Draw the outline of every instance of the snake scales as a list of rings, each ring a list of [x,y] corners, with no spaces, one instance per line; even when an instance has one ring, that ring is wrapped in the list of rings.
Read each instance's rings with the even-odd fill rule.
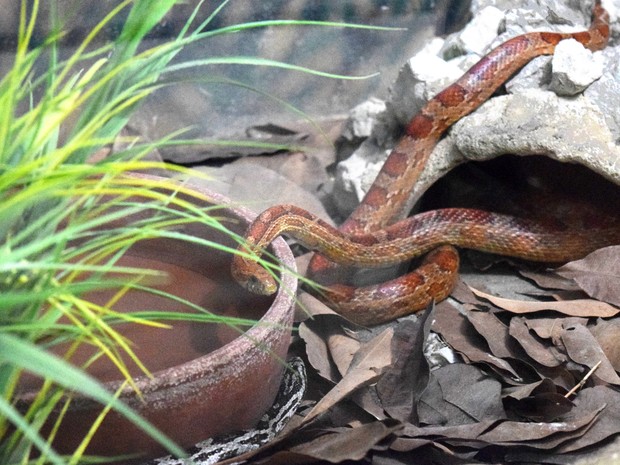
[[[310,249],[317,251],[308,268],[309,277],[323,285],[315,294],[336,311],[361,324],[377,324],[424,308],[432,301],[447,298],[455,283],[459,264],[458,254],[453,245],[543,262],[563,262],[579,258],[600,247],[620,243],[620,224],[612,219],[586,229],[571,229],[551,221],[532,221],[474,209],[441,209],[423,213],[404,219],[412,207],[409,192],[421,173],[436,143],[452,124],[481,105],[513,74],[534,57],[552,53],[561,39],[574,38],[592,51],[605,48],[609,35],[609,15],[597,0],[594,5],[590,30],[574,33],[531,32],[511,39],[491,51],[454,83],[431,99],[407,125],[403,136],[390,154],[362,202],[337,230],[305,210],[289,205],[278,205],[263,212],[249,227],[240,250],[247,253],[233,257],[232,273],[236,280],[252,292],[267,294],[275,292],[277,286],[273,276],[257,263],[257,258],[275,237],[285,234],[294,238]],[[404,261],[431,250],[418,268],[394,280],[367,287],[354,287],[334,282],[335,263],[357,267],[383,267]],[[255,256],[248,258],[248,250]]]

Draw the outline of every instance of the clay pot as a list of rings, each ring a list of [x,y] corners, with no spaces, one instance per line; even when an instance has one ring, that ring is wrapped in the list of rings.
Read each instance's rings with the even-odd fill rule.
[[[149,378],[133,367],[142,400],[129,387],[123,389],[121,399],[141,414],[182,447],[188,447],[206,438],[252,427],[272,404],[279,387],[285,358],[290,341],[294,299],[297,282],[292,273],[283,273],[283,283],[274,298],[259,297],[246,292],[235,283],[230,275],[230,254],[172,239],[142,241],[129,250],[120,263],[165,271],[169,276],[161,288],[219,314],[260,320],[254,327],[235,329],[222,324],[210,324],[191,322],[174,322],[174,329],[157,329],[129,323],[118,329],[134,342],[137,355],[155,377]],[[167,451],[122,417],[112,412],[107,416],[90,443],[86,453],[109,457],[127,454],[140,454],[142,459],[160,456]],[[61,452],[71,454],[103,407],[88,399],[77,396],[53,444]],[[153,309],[189,311],[186,307],[148,293],[130,292],[114,308],[124,311]],[[112,391],[119,389],[121,376],[111,364],[102,360],[88,370]],[[242,233],[252,215],[246,209],[230,208],[217,210],[215,214],[230,219],[226,224],[233,232]],[[199,224],[184,225],[184,232],[233,247],[234,243],[225,234]],[[293,257],[284,240],[276,240],[272,248],[273,254],[290,269],[295,270]],[[36,380],[25,380],[21,387],[24,392],[19,398],[26,404],[36,393]],[[227,204],[227,199],[201,188],[195,188],[217,204]],[[103,303],[109,295],[100,292],[89,297]],[[84,353],[72,361],[78,363],[90,354]]]

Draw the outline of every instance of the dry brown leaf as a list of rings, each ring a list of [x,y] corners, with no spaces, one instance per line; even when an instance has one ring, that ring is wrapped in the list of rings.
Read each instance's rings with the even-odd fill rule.
[[[477,367],[460,363],[447,365],[434,370],[430,375],[436,382],[436,387],[429,383],[429,388],[424,392],[420,400],[420,407],[425,409],[425,416],[420,411],[420,421],[431,424],[429,414],[438,414],[438,418],[444,418],[441,424],[450,425],[469,424],[486,419],[502,419],[506,417],[501,400],[501,386],[499,381],[486,375]]]
[[[477,439],[491,444],[500,445],[526,445],[543,449],[551,448],[556,446],[558,441],[563,442],[562,433],[571,433],[584,427],[592,423],[601,411],[603,407],[599,406],[598,408],[590,411],[573,419],[550,423],[536,422],[507,421],[499,423],[493,428],[477,437]],[[546,441],[547,437],[552,441]]]
[[[423,352],[423,346],[428,336],[432,311],[427,310],[414,321],[404,319],[397,323],[392,344],[392,355],[394,362],[386,370],[377,384],[376,390],[382,407],[391,417],[401,421],[418,424],[416,405],[420,395],[428,383],[429,367]]]
[[[417,448],[420,444],[419,440],[424,439],[430,439],[439,442],[442,440],[448,440],[475,441],[477,437],[484,433],[499,422],[491,419],[479,422],[465,425],[449,426],[423,426],[405,425],[398,438],[392,443],[391,448],[395,450],[402,451],[412,450],[412,446]],[[409,443],[408,439],[416,440]]]
[[[331,357],[329,351],[326,341],[326,334],[333,331],[329,329],[333,326],[339,326],[338,317],[332,316],[320,316],[303,322],[299,327],[299,334],[306,344],[306,352],[310,363],[313,367],[322,377],[335,383],[340,379],[338,370]]]
[[[513,386],[504,389],[502,393],[513,398],[518,399],[524,398],[532,394],[535,389],[543,383],[551,382],[550,380],[542,379],[542,380],[531,383]]]
[[[466,317],[474,327],[479,334],[484,337],[493,355],[502,358],[507,358],[514,357],[514,351],[510,349],[513,342],[508,331],[508,327],[501,321],[493,313],[477,311],[469,311],[465,313]]]
[[[620,320],[616,319],[608,320],[599,319],[595,324],[589,328],[593,335],[596,339],[605,354],[616,371],[620,371]]]
[[[320,315],[339,315],[331,309],[325,304],[312,295],[302,290],[299,295],[297,303],[296,314],[300,322]],[[296,258],[296,263],[299,274],[304,275],[307,270],[308,263],[312,257],[313,253],[307,253]]]
[[[561,441],[550,442],[554,447],[553,454],[542,454],[534,452],[531,448],[514,450],[507,456],[511,461],[534,463],[553,463],[570,464],[577,463],[576,457],[590,455],[590,459],[587,463],[605,464],[614,462],[609,461],[611,454],[601,456],[598,452],[608,438],[620,434],[620,395],[617,391],[606,386],[598,386],[591,388],[587,388],[580,392],[575,400],[576,407],[567,415],[573,418],[578,418],[596,411],[600,412],[597,416],[595,421],[587,425],[573,437],[565,438],[560,436]],[[615,445],[613,453],[617,452],[617,445]],[[532,446],[538,446],[535,442]],[[589,452],[595,452],[591,456]]]
[[[359,415],[358,420],[365,422],[371,420],[366,420],[365,416],[369,417],[373,420],[384,420],[389,418],[385,411],[378,400],[375,388],[376,385],[372,385],[353,391],[350,397],[351,401],[361,408],[368,415]],[[347,423],[336,423],[339,424],[349,424]],[[347,406],[350,409],[349,403]]]
[[[489,376],[475,366],[462,364],[450,364],[432,372],[438,380],[445,400],[459,408],[477,421],[488,419],[501,419],[506,417],[501,400],[501,385],[497,380]]]
[[[620,385],[620,378],[607,358],[605,354],[592,334],[584,325],[570,325],[565,327],[561,337],[569,357],[576,363],[592,368],[600,362],[598,367],[593,376],[605,382],[612,384]]]
[[[573,402],[568,399],[563,395],[566,391],[559,393],[556,385],[550,379],[546,378],[538,382],[523,386],[510,391],[510,395],[506,396],[503,400],[507,411],[516,419],[521,419],[525,418],[532,421],[541,422],[550,422],[556,420],[570,411],[574,406]]]
[[[519,272],[522,276],[531,280],[538,286],[544,289],[548,289],[570,291],[578,290],[580,288],[574,282],[569,279],[560,276],[552,272],[537,272],[529,270],[520,270]]]
[[[381,375],[383,369],[392,363],[392,357],[390,348],[393,335],[393,330],[388,328],[363,345],[354,358],[348,371],[344,376],[312,409],[305,418],[306,423],[310,421],[326,411],[353,391],[361,387],[376,381]]]
[[[360,341],[344,333],[335,333],[328,336],[326,342],[331,356],[341,376],[343,376],[348,371],[352,361],[361,346]]]
[[[566,357],[564,357],[556,351],[552,351],[550,345],[543,342],[531,334],[525,318],[521,317],[515,317],[511,319],[509,328],[510,334],[521,346],[527,354],[534,360],[544,366],[549,367],[556,367],[566,361]]]
[[[443,401],[443,393],[436,377],[431,376],[426,389],[423,393],[416,407],[418,420],[417,425],[432,425],[463,424],[468,420],[462,421],[457,417],[461,417],[462,413],[455,407]],[[469,423],[474,422],[469,416]]]
[[[437,379],[445,401],[457,407],[471,417],[478,421],[489,419],[498,419],[506,417],[501,399],[501,385],[497,380],[489,376],[477,367],[460,363],[456,363],[444,366],[432,372]]]
[[[374,422],[351,428],[339,428],[320,436],[313,440],[290,449],[292,453],[298,454],[333,463],[339,463],[346,460],[362,460],[372,448],[387,437],[403,427],[399,423],[393,420],[387,420],[383,422]]]
[[[580,415],[580,412],[590,412],[601,410],[600,416],[584,434],[573,440],[565,443],[557,449],[557,452],[568,452],[578,450],[601,442],[613,435],[620,434],[620,392],[607,386],[596,386],[594,387],[585,389],[580,392],[574,401],[576,406],[571,415]]]
[[[603,248],[592,252],[583,259],[571,262],[557,269],[556,272],[563,277],[572,279],[582,289],[591,297],[606,302],[620,306],[620,286],[617,285],[620,281],[620,245]]]
[[[436,306],[432,328],[435,332],[439,333],[448,344],[456,351],[472,362],[477,362],[484,363],[494,368],[506,379],[520,380],[521,378],[508,362],[489,353],[482,337],[478,335],[474,329],[464,316],[459,313],[454,307],[444,301]]]
[[[551,339],[554,344],[560,339],[563,326],[571,324],[581,324],[586,325],[588,321],[586,318],[570,317],[566,318],[528,318],[524,320],[527,327],[536,333],[537,336],[544,339]]]
[[[528,450],[535,448],[545,450],[552,449],[565,442],[570,443],[576,436],[580,436],[590,428],[597,424],[596,420],[598,415],[602,416],[602,405],[594,406],[593,410],[586,411],[580,410],[578,415],[560,422],[546,423],[538,422],[502,421],[486,420],[476,423],[455,426],[415,427],[411,425],[405,426],[399,437],[392,444],[391,449],[402,451],[410,450],[424,444],[424,440],[445,444],[457,444],[461,447],[467,446],[475,450],[490,446],[528,446]],[[494,463],[503,462],[497,458]],[[543,462],[544,452],[539,463]],[[500,451],[495,447],[496,454]]]
[[[478,301],[468,285],[461,279],[459,278],[450,296],[451,297],[464,304],[474,304],[478,302]]]
[[[511,410],[513,414],[521,419],[525,419],[536,422],[543,422],[548,423],[556,420],[570,411],[573,407],[573,403],[563,395],[558,393],[542,393],[520,399],[511,401],[510,397],[505,398],[504,401],[506,408]]]
[[[470,289],[479,297],[486,300],[503,309],[515,313],[521,314],[552,310],[571,316],[590,317],[611,317],[617,315],[620,311],[618,308],[604,302],[588,299],[583,299],[568,301],[554,301],[550,302],[534,301],[524,301],[508,299],[494,296],[472,288]]]
[[[464,460],[454,455],[450,449],[430,441],[421,441],[420,447],[416,450],[402,453],[392,450],[382,451],[377,451],[373,453],[371,465],[439,465],[465,465],[472,464],[472,460]]]

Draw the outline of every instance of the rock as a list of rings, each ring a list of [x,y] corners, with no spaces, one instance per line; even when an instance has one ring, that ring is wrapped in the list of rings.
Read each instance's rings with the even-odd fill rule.
[[[597,107],[601,110],[607,124],[615,138],[617,144],[620,140],[620,78],[620,47],[606,48],[602,53],[605,62],[603,67],[604,72],[601,78],[596,81],[585,90],[584,94],[586,98],[595,103]]]
[[[342,135],[346,140],[351,142],[361,140],[369,137],[372,133],[375,127],[378,115],[386,111],[386,106],[385,101],[376,98],[372,98],[353,108],[343,130]]]
[[[397,78],[390,90],[390,98],[386,110],[402,125],[406,124],[420,109],[428,100],[460,76],[468,67],[461,64],[460,59],[446,61],[438,55],[444,44],[443,40],[437,38],[432,41],[417,54],[408,61],[400,70]]]
[[[620,47],[610,48],[594,53],[566,42],[558,46],[559,58],[541,57],[533,60],[504,86],[511,95],[493,97],[477,110],[454,125],[436,147],[412,195],[415,200],[435,181],[457,165],[468,160],[485,160],[509,153],[522,155],[543,154],[559,160],[580,163],[620,185],[620,149],[616,143],[620,137]],[[458,37],[448,37],[445,42],[434,41],[406,63],[393,86],[384,112],[379,115],[372,134],[351,157],[339,164],[334,185],[334,198],[338,199],[341,215],[346,216],[363,197],[401,131],[394,122],[404,125],[426,101],[452,82],[480,57],[473,53],[453,58],[445,56],[455,50],[454,44],[462,40],[462,31]],[[494,41],[494,46],[526,30],[583,30],[589,25],[591,1],[581,10],[569,9],[565,1],[546,2],[544,8],[530,0],[508,2],[480,0],[474,4],[480,9],[491,6],[502,8],[508,5],[513,9],[504,11],[502,23],[506,31]],[[568,99],[564,95],[578,95]]]
[[[545,88],[551,80],[551,62],[552,58],[548,56],[541,56],[533,59],[527,64],[511,79],[504,86],[508,93],[514,94],[526,91],[533,88]]]
[[[446,58],[472,53],[482,56],[496,38],[499,31],[500,24],[504,18],[503,12],[494,6],[487,6],[478,11],[466,27],[458,34],[452,36],[447,40],[442,50],[442,55]]]
[[[558,161],[580,163],[616,183],[620,186],[620,171],[617,160],[620,160],[620,151],[600,109],[585,96],[579,96],[573,99],[562,98],[552,92],[534,89],[519,94],[502,96],[492,99],[471,115],[455,124],[451,138],[463,160],[455,159],[451,162],[457,164],[465,160],[488,160],[507,153],[518,155],[546,155]]]
[[[551,62],[552,68],[551,81],[548,88],[558,95],[571,96],[583,92],[587,87],[602,76],[603,72],[603,58],[600,52],[594,53],[575,40],[571,39],[560,42],[557,46]]]
[[[356,207],[360,200],[371,185],[387,156],[388,152],[377,144],[374,138],[369,138],[361,144],[359,148],[348,158],[342,162],[338,163],[336,170],[336,177],[333,191],[338,193],[333,196],[334,203],[339,212],[343,212],[345,216]]]

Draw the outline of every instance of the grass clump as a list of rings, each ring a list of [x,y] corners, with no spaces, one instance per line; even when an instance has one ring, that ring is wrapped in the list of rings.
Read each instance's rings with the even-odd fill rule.
[[[38,46],[31,46],[41,2],[22,0],[19,29],[12,67],[0,83],[0,288],[0,463],[78,463],[90,438],[88,433],[72,457],[61,457],[50,446],[57,424],[46,437],[40,430],[52,411],[63,411],[69,403],[68,391],[88,396],[120,412],[165,445],[173,453],[182,454],[180,449],[83,371],[47,350],[61,343],[67,345],[66,359],[81,345],[96,347],[96,353],[86,366],[100,356],[109,358],[129,384],[133,383],[123,359],[127,357],[148,372],[132,351],[131,344],[115,328],[116,324],[126,322],[157,326],[170,315],[154,312],[144,315],[115,313],[112,303],[133,288],[147,289],[156,271],[119,266],[118,259],[137,241],[174,234],[179,240],[199,240],[173,231],[187,222],[200,222],[217,229],[226,229],[211,212],[198,209],[187,198],[198,194],[174,183],[125,176],[129,172],[154,168],[181,169],[143,160],[144,156],[164,140],[149,144],[129,140],[128,148],[112,156],[92,158],[99,150],[105,150],[116,140],[136,106],[160,85],[156,82],[185,43],[196,38],[197,31],[190,33],[191,17],[177,38],[154,48],[139,50],[142,40],[174,4],[175,0],[125,0],[108,13],[65,61],[59,59],[60,26]],[[15,403],[19,382],[26,372],[42,378],[42,387],[26,412]],[[96,45],[95,38],[117,15],[128,9],[128,15],[120,34],[113,42]],[[187,317],[208,322],[222,322],[217,316],[188,304]],[[116,296],[103,306],[88,299],[88,291],[110,289]],[[120,227],[116,221],[146,210],[151,212],[145,219]],[[248,322],[228,319],[223,322],[237,324]],[[216,248],[219,244],[198,244]]]
[[[101,356],[109,358],[129,385],[133,383],[123,359],[128,358],[147,373],[126,339],[114,328],[120,323],[162,326],[161,321],[180,317],[155,311],[124,315],[113,310],[113,303],[132,289],[148,290],[159,274],[152,270],[120,266],[117,261],[132,246],[142,240],[166,237],[190,241],[199,246],[234,250],[179,233],[179,227],[195,221],[225,232],[227,228],[211,210],[198,209],[188,198],[199,195],[177,183],[126,176],[129,172],[163,167],[182,176],[189,174],[185,169],[143,159],[145,155],[160,145],[185,143],[174,136],[150,143],[126,139],[126,148],[109,156],[96,156],[111,146],[140,102],[161,86],[175,83],[174,72],[189,67],[229,64],[279,67],[335,77],[287,64],[253,57],[209,57],[177,64],[171,60],[188,44],[214,36],[267,26],[316,25],[316,22],[290,21],[253,22],[211,30],[205,29],[227,0],[200,24],[193,26],[200,4],[174,39],[145,50],[143,40],[178,0],[126,0],[119,3],[90,32],[68,58],[60,59],[59,43],[64,33],[51,1],[51,34],[35,46],[33,37],[41,5],[40,0],[21,0],[18,34],[12,67],[0,81],[0,272],[0,464],[53,463],[77,463],[83,460],[90,433],[84,436],[81,446],[69,457],[60,456],[50,447],[58,424],[52,426],[51,433],[42,434],[42,427],[53,410],[63,412],[70,404],[70,391],[88,396],[129,418],[159,441],[173,454],[183,454],[180,449],[83,371],[86,366]],[[19,382],[26,372],[42,378],[42,388],[26,412],[15,403]],[[221,318],[187,302],[187,320],[243,325],[249,321]],[[95,39],[120,13],[128,14],[121,31],[112,42],[103,43]],[[75,367],[66,360],[83,344],[96,348],[96,354],[83,366]],[[106,304],[97,304],[88,299],[88,291],[112,289],[115,297]],[[120,227],[117,220],[149,210],[148,217]],[[65,360],[48,351],[59,343],[68,347]],[[185,303],[173,295],[166,297]]]

